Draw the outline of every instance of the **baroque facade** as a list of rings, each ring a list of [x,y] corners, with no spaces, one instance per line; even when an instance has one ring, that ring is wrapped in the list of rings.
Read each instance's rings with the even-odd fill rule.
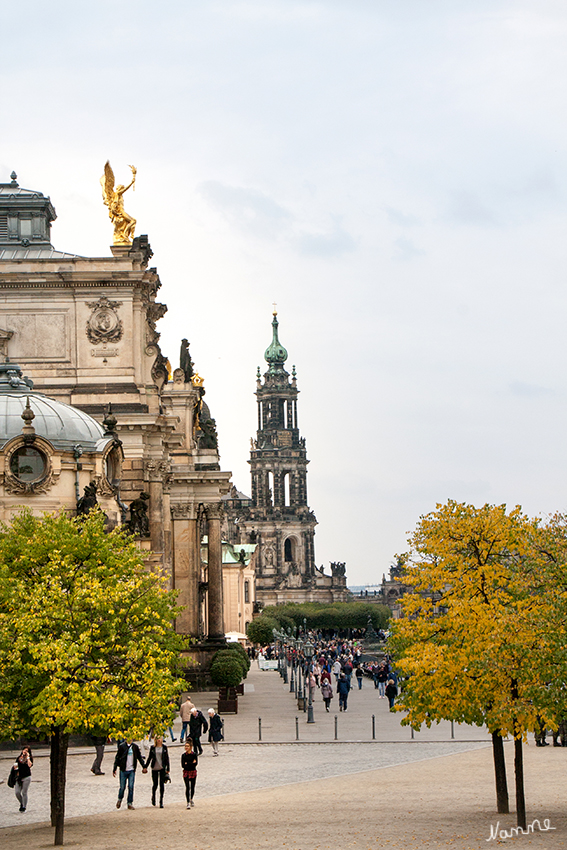
[[[323,602],[346,601],[350,595],[346,587],[345,564],[331,564],[331,576],[315,564],[314,536],[317,520],[307,503],[307,455],[305,438],[300,435],[298,420],[298,390],[295,366],[290,376],[284,367],[288,354],[279,339],[277,314],[274,310],[272,325],[272,340],[264,355],[268,368],[263,377],[258,367],[256,388],[258,424],[256,439],[252,441],[250,456],[252,495],[249,500],[233,488],[224,501],[226,511],[225,532],[227,539],[235,545],[256,543],[256,600],[263,605],[313,601]]]
[[[194,371],[186,340],[182,342],[179,368],[170,377],[169,364],[161,351],[157,323],[168,308],[156,299],[161,286],[157,270],[148,265],[153,254],[146,236],[134,238],[132,244],[114,244],[108,257],[84,257],[58,251],[51,245],[51,225],[56,216],[52,203],[42,193],[21,188],[14,173],[9,183],[0,184],[0,361],[17,361],[33,381],[37,392],[85,413],[90,421],[107,419],[106,431],[120,447],[119,463],[108,447],[97,454],[89,443],[90,459],[82,464],[81,486],[94,487],[98,497],[113,503],[122,521],[128,521],[142,548],[153,550],[148,564],[164,568],[183,608],[175,626],[179,632],[197,639],[191,653],[194,663],[204,667],[224,638],[221,522],[223,498],[230,490],[230,473],[220,470],[215,425],[205,401],[203,381]],[[26,502],[34,511],[46,509],[39,492],[28,492]],[[70,454],[86,452],[85,437],[79,434]],[[206,540],[206,559],[201,557],[202,540]],[[106,430],[98,426],[101,440]]]

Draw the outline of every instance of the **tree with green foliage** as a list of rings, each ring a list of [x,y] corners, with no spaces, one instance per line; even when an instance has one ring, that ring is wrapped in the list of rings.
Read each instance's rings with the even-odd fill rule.
[[[262,616],[267,616],[277,621],[280,627],[287,630],[290,621],[298,628],[302,628],[306,619],[308,629],[344,630],[351,629],[366,629],[369,616],[375,629],[386,629],[391,615],[390,609],[386,605],[360,602],[310,603],[293,603],[275,606],[267,606],[264,610]]]
[[[0,530],[0,735],[5,739],[40,733],[51,739],[51,809],[56,845],[63,844],[64,826],[66,761],[69,735],[101,728],[114,737],[142,736],[151,726],[157,731],[164,729],[174,716],[177,696],[184,686],[178,675],[179,643],[171,624],[179,610],[163,576],[145,569],[141,552],[128,535],[119,529],[106,533],[104,514],[93,510],[86,518],[71,518],[63,513],[37,518],[26,509]]]
[[[554,723],[554,713],[544,695],[550,693],[548,675],[560,657],[550,655],[545,634],[554,605],[561,598],[565,612],[565,546],[562,552],[562,587],[551,587],[544,576],[549,563],[539,522],[527,518],[518,507],[507,513],[506,506],[486,505],[480,508],[451,501],[421,519],[413,536],[404,581],[416,591],[403,597],[403,618],[395,622],[391,642],[397,668],[406,677],[397,709],[408,711],[402,722],[416,728],[442,719],[487,726],[493,737],[498,811],[509,811],[502,741],[502,735],[513,735],[515,751],[516,803],[518,825],[526,828],[522,743],[527,731],[537,729],[540,721]],[[567,637],[563,620],[558,646]],[[564,660],[559,671],[565,672]]]
[[[279,625],[277,620],[264,614],[263,614],[250,622],[247,629],[247,634],[248,638],[252,643],[264,646],[270,644],[273,640],[273,628],[277,629]]]

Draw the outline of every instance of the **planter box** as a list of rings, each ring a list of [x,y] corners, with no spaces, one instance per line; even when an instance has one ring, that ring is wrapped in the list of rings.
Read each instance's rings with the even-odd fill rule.
[[[238,714],[237,687],[219,687],[218,710],[218,714]]]
[[[236,686],[236,694],[239,695],[244,695],[244,683],[239,684],[241,685]]]

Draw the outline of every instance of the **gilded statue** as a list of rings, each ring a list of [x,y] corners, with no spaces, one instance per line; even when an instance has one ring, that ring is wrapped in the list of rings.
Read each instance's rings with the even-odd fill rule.
[[[100,180],[103,196],[103,201],[109,210],[109,216],[114,226],[113,245],[130,245],[132,241],[136,224],[136,220],[125,211],[124,206],[123,195],[131,186],[134,191],[137,170],[133,165],[129,166],[132,172],[132,181],[126,186],[120,184],[115,187],[115,176],[108,160],[104,167],[104,174]]]

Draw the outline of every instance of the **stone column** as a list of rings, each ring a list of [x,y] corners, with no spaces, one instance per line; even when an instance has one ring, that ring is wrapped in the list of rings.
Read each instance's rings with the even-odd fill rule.
[[[173,587],[179,591],[178,605],[185,607],[176,620],[176,632],[183,634],[190,635],[197,638],[199,634],[199,591],[200,569],[200,542],[198,530],[198,519],[196,507],[190,503],[172,504],[172,510],[173,574]]]
[[[149,526],[151,545],[153,551],[163,556],[164,550],[164,514],[163,491],[163,478],[167,471],[168,465],[166,461],[155,459],[148,459],[145,463],[145,476],[149,481],[148,489],[150,497],[149,506]]]
[[[208,637],[213,640],[224,638],[223,609],[222,547],[221,530],[222,505],[218,504],[213,504],[206,507],[208,523]]]

